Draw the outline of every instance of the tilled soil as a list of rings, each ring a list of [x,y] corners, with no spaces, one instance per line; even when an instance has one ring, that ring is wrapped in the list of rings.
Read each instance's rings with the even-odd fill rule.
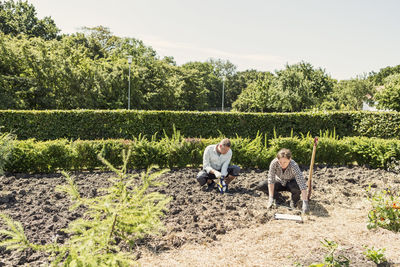
[[[138,260],[145,254],[159,255],[167,251],[179,249],[182,245],[193,244],[203,245],[221,241],[225,235],[235,231],[273,223],[274,213],[299,214],[299,210],[288,210],[289,196],[285,191],[279,196],[277,209],[266,210],[267,198],[266,193],[252,190],[256,184],[266,178],[267,171],[254,169],[242,170],[241,175],[230,184],[228,194],[221,195],[215,190],[209,192],[199,186],[195,178],[199,169],[186,168],[167,172],[159,179],[168,184],[157,190],[172,197],[164,220],[166,229],[160,236],[148,237],[137,242],[137,248],[132,252]],[[32,242],[46,244],[55,241],[62,244],[68,236],[61,229],[66,228],[68,223],[80,217],[83,212],[82,208],[73,212],[69,211],[70,202],[68,196],[55,192],[55,186],[66,183],[60,174],[40,175],[9,174],[0,178],[0,210],[23,224],[27,238]],[[314,169],[313,182],[313,191],[309,218],[330,218],[332,207],[349,208],[361,199],[365,199],[365,189],[370,185],[374,188],[381,189],[390,187],[400,191],[400,176],[383,170],[374,170],[362,167],[343,167],[319,166]],[[48,262],[48,256],[38,252],[30,251],[18,252],[0,248],[0,266],[11,266],[24,265],[37,266]],[[98,188],[107,186],[108,180],[114,174],[109,172],[73,173],[82,196],[97,196]],[[347,255],[355,266],[364,266],[368,263],[362,256],[354,252]],[[320,260],[321,252],[316,254],[315,259],[310,256],[309,262]],[[303,168],[304,177],[308,177],[307,169]]]

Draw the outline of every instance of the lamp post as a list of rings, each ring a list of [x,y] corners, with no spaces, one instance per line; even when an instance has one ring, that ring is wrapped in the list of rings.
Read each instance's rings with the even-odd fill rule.
[[[132,60],[132,56],[130,54],[128,57],[129,71],[128,86],[128,110],[130,110],[130,73]]]
[[[223,80],[222,93],[222,113],[224,110],[224,90],[225,76],[223,76]]]

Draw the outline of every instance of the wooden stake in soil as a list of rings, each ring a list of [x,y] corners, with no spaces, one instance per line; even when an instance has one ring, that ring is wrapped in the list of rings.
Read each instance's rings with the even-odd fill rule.
[[[309,201],[311,197],[312,187],[312,180],[313,168],[315,159],[316,149],[318,141],[318,139],[316,136],[314,139],[314,143],[313,148],[311,161],[309,175],[307,186],[308,186],[308,193],[307,198]]]

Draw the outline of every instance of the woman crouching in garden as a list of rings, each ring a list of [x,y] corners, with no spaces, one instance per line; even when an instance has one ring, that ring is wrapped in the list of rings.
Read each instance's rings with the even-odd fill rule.
[[[290,207],[295,208],[296,204],[300,199],[300,194],[303,201],[302,209],[303,213],[308,212],[309,208],[307,197],[307,186],[303,175],[297,163],[292,158],[291,150],[283,148],[277,154],[277,156],[270,164],[267,180],[261,182],[257,185],[256,190],[268,191],[269,198],[267,208],[270,208],[276,204],[275,197],[277,192],[282,191],[289,191],[291,194]]]

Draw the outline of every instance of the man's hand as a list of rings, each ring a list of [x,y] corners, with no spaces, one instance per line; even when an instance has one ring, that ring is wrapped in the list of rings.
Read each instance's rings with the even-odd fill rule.
[[[274,198],[270,197],[267,204],[267,209],[270,209],[271,207],[276,205],[276,202]]]
[[[217,179],[221,178],[221,172],[220,172],[216,170],[214,170],[214,174]]]

